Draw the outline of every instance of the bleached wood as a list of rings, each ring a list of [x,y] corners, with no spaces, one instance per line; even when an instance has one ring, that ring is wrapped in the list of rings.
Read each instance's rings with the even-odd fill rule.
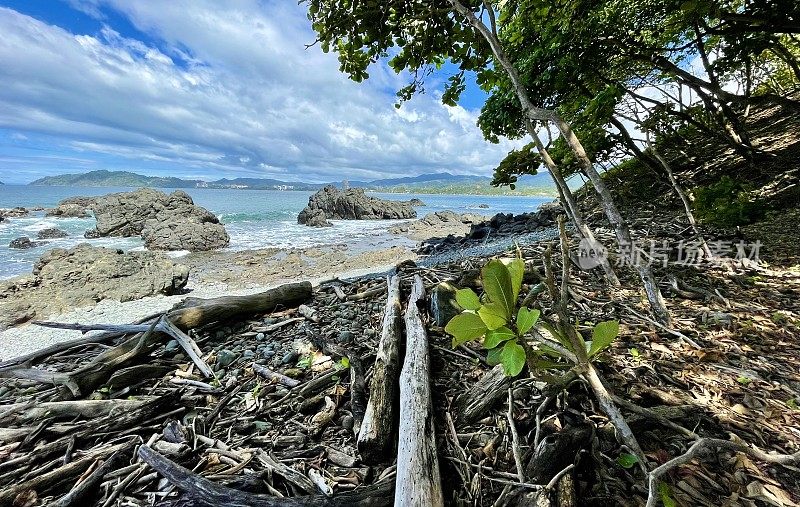
[[[395,403],[398,391],[399,359],[399,352],[401,336],[401,328],[400,277],[396,275],[387,279],[388,290],[382,330],[370,385],[370,392],[363,420],[358,435],[357,446],[362,459],[365,463],[377,463],[387,458],[392,446],[392,438],[396,410]]]
[[[395,506],[439,507],[444,505],[440,471],[437,454],[430,385],[430,361],[428,349],[428,339],[424,323],[417,304],[425,295],[424,285],[420,275],[415,275],[412,290],[405,316],[406,337],[407,341],[406,353],[400,376],[400,415]]]

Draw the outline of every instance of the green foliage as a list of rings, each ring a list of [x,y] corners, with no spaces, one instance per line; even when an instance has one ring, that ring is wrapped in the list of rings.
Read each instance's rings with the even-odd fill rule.
[[[627,453],[621,453],[617,459],[617,463],[624,468],[629,469],[638,463],[639,459],[635,455]]]
[[[481,297],[469,288],[456,290],[456,301],[464,311],[453,317],[445,327],[445,331],[452,336],[452,346],[456,347],[469,341],[481,339],[483,346],[487,351],[487,362],[492,365],[502,364],[505,373],[510,376],[517,376],[527,363],[538,369],[563,368],[566,364],[556,362],[551,359],[563,359],[562,353],[542,343],[535,348],[525,345],[524,338],[540,321],[541,310],[517,305],[524,277],[525,263],[518,255],[515,259],[491,260],[481,269],[481,277],[484,293]],[[591,341],[585,344],[588,356],[592,357],[608,347],[619,333],[619,324],[616,320],[598,323],[594,328]],[[545,322],[541,323],[565,347],[572,352],[568,339],[560,335],[558,330]]]
[[[593,329],[591,342],[588,343],[589,347],[587,353],[590,358],[606,348],[615,340],[619,333],[619,321],[605,321],[597,324]]]
[[[700,221],[721,227],[732,227],[751,223],[761,217],[763,213],[760,203],[752,199],[746,185],[726,175],[716,183],[694,189],[695,200],[693,204],[696,216]]]

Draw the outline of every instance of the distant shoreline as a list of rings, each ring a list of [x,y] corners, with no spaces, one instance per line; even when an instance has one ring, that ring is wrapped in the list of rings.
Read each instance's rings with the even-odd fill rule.
[[[166,187],[147,185],[110,185],[48,184],[38,184],[28,183],[26,184],[5,184],[9,187],[40,187],[63,188],[107,188],[111,189],[120,188],[151,188],[163,190],[230,190],[253,191],[298,192],[312,192],[316,190],[296,189],[258,188],[252,187],[202,187],[182,186]],[[403,190],[398,190],[364,187],[358,187],[369,193],[393,194],[402,195],[412,194],[425,195],[453,195],[499,197],[530,197],[557,198],[557,194],[539,191],[514,190],[514,191],[492,193],[476,192],[456,192],[427,188]]]

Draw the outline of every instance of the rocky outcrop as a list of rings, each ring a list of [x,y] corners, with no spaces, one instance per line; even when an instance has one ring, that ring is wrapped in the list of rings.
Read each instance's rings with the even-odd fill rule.
[[[85,243],[70,249],[55,248],[44,253],[34,266],[32,275],[18,277],[0,283],[0,327],[11,325],[37,316],[44,317],[48,314],[94,304],[104,299],[111,299],[124,302],[158,294],[174,294],[180,292],[188,281],[189,271],[186,266],[175,263],[163,253],[142,251],[125,253],[120,250],[96,247]]]
[[[460,214],[447,210],[429,214],[418,220],[411,222],[400,224],[389,229],[389,232],[396,234],[402,234],[416,240],[422,240],[434,237],[444,237],[450,235],[463,235],[470,231],[471,226],[477,223],[481,223],[487,219],[486,217],[474,214]]]
[[[516,215],[499,213],[487,220],[477,221],[469,225],[469,230],[461,235],[450,234],[445,237],[429,235],[414,252],[425,255],[459,249],[474,245],[483,244],[488,240],[512,237],[552,228],[555,226],[556,217],[561,211],[561,207],[556,203],[548,203],[541,206],[539,210],[535,212]]]
[[[14,207],[16,208],[4,209],[0,209],[0,221],[10,218],[17,218],[24,217],[29,215],[29,210],[23,207]]]
[[[325,212],[320,209],[312,209],[308,207],[303,209],[298,217],[298,223],[304,224],[308,226],[317,227],[325,227],[334,225],[327,220]]]
[[[30,249],[40,245],[41,244],[37,242],[31,241],[29,237],[25,236],[25,237],[16,238],[9,243],[9,248],[16,249]]]
[[[298,216],[298,223],[305,224],[312,220],[319,224],[319,214],[317,210],[324,212],[326,219],[353,219],[357,220],[380,219],[403,219],[416,217],[416,212],[410,202],[392,201],[366,196],[363,189],[357,188],[352,188],[342,191],[332,185],[328,185],[310,197],[308,206],[302,210]]]
[[[190,196],[185,192],[180,190],[168,194],[152,189],[144,188],[133,192],[111,194],[96,199],[92,205],[97,222],[96,231],[97,236],[142,236],[149,248],[160,250],[188,250],[195,251],[222,248],[229,244],[229,236],[216,216],[206,209],[194,204]]]
[[[408,201],[409,205],[421,207],[427,206],[426,203],[421,200],[417,198],[413,198]]]
[[[224,248],[229,244],[230,238],[223,225],[219,223],[200,222],[193,219],[180,218],[163,222],[155,219],[148,220],[142,230],[141,235],[145,242],[146,247],[151,250],[161,250],[172,251],[177,250],[204,251]]]
[[[66,232],[57,228],[47,228],[42,230],[38,231],[37,235],[37,239],[56,239],[65,238],[70,235]]]
[[[86,218],[90,216],[85,207],[79,204],[71,203],[62,203],[64,202],[58,204],[56,208],[46,210],[45,215],[50,217],[65,218]]]

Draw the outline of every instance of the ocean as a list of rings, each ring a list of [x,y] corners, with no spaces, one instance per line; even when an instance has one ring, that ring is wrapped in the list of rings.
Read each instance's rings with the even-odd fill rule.
[[[283,248],[300,248],[345,244],[353,251],[387,248],[396,245],[414,245],[412,241],[388,232],[389,227],[404,220],[348,221],[333,221],[334,227],[313,228],[296,224],[297,214],[305,207],[312,192],[266,190],[210,189],[192,188],[184,189],[193,199],[195,203],[208,209],[219,217],[231,237],[230,250],[247,250],[272,247]],[[34,263],[45,250],[56,247],[68,248],[83,242],[126,250],[144,249],[140,238],[102,238],[90,240],[83,238],[83,232],[94,227],[94,218],[81,219],[44,217],[44,212],[33,212],[30,216],[22,218],[9,218],[0,224],[0,280],[30,272]],[[543,203],[552,201],[552,197],[518,196],[495,196],[416,194],[378,194],[368,194],[395,200],[421,199],[427,206],[417,208],[418,217],[441,210],[489,215],[501,212],[515,214],[534,211]],[[0,208],[25,207],[53,207],[63,198],[75,196],[97,196],[109,193],[136,190],[132,188],[56,187],[12,185],[0,185]],[[9,241],[25,235],[34,240],[38,230],[56,226],[70,234],[67,238],[51,240],[45,245],[26,250],[8,248]],[[478,208],[483,203],[489,208]],[[170,253],[177,257],[183,253]],[[166,192],[171,189],[159,189]]]

